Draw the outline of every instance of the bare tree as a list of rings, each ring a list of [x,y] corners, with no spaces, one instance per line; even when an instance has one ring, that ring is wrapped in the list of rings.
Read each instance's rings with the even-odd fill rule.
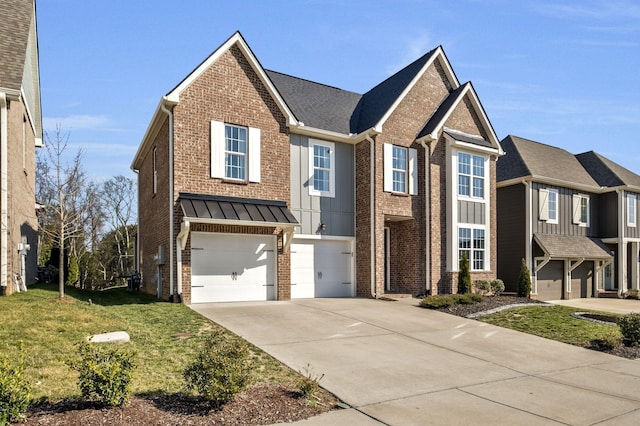
[[[134,214],[135,198],[135,184],[134,180],[121,175],[118,175],[104,182],[102,186],[101,197],[101,204],[106,216],[106,221],[109,225],[112,231],[104,237],[114,238],[115,256],[118,256],[114,263],[117,265],[117,272],[120,277],[132,274],[131,266],[133,255],[133,240],[136,231],[136,227],[131,225],[135,220]]]
[[[44,233],[59,247],[58,269],[59,297],[64,299],[65,271],[65,251],[66,243],[72,239],[83,235],[86,215],[90,208],[89,201],[85,196],[87,185],[86,175],[82,167],[82,149],[78,150],[71,162],[65,162],[65,155],[68,147],[69,133],[63,133],[61,126],[57,125],[53,137],[45,131],[46,149],[38,153],[39,173],[37,179],[37,191],[40,203],[44,205],[44,210],[41,214],[41,220],[45,222],[41,228]]]

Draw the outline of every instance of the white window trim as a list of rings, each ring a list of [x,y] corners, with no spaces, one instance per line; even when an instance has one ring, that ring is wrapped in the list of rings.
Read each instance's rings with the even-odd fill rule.
[[[545,221],[550,224],[558,224],[559,211],[559,194],[557,189],[553,188],[541,188],[538,190],[539,196],[539,221]],[[555,219],[551,218],[550,209],[549,207],[550,203],[551,194],[555,194],[556,205],[555,210],[556,215]]]
[[[590,223],[590,199],[589,195],[583,194],[574,194],[572,197],[572,218],[573,223],[582,227],[588,227]],[[586,198],[587,202],[587,220],[582,222],[581,207],[581,200]]]
[[[464,200],[468,200],[477,202],[481,200],[486,202],[488,199],[489,190],[490,190],[488,174],[490,165],[489,160],[489,156],[471,152],[463,151],[457,151],[455,155],[455,178],[456,186],[455,188],[458,199]],[[459,193],[459,177],[461,174],[459,171],[459,154],[465,154],[470,155],[470,175],[464,174],[462,175],[469,176],[469,195],[464,195]],[[483,183],[483,197],[478,197],[473,195],[473,187],[474,189],[473,181],[475,176],[473,172],[473,165],[474,157],[482,158],[483,162],[484,177],[482,175]]]
[[[261,129],[216,121],[211,121],[211,177],[226,180],[242,182],[252,182],[259,183],[261,179]],[[225,128],[227,124],[232,126],[243,127],[247,128],[247,149],[245,167],[245,180],[240,180],[226,177],[225,152],[226,147],[225,138]]]
[[[385,143],[383,146],[383,161],[384,165],[383,188],[384,192],[388,192],[398,194],[418,195],[418,155],[416,149]],[[393,150],[394,146],[408,150],[407,151],[407,166],[405,176],[405,185],[406,191],[404,192],[393,191]]]
[[[153,174],[152,179],[153,179],[152,184],[153,194],[157,193],[158,186],[157,169],[157,147],[154,147],[152,153]]]
[[[636,194],[628,193],[626,194],[627,208],[627,227],[636,227],[637,221],[637,198]],[[633,209],[633,222],[631,219],[631,209]]]
[[[322,140],[309,139],[308,155],[309,171],[309,177],[308,181],[309,195],[314,196],[319,196],[333,198],[335,197],[335,171],[336,167],[335,160],[335,145],[333,142],[321,141]],[[314,161],[314,149],[315,145],[329,148],[330,159],[329,178],[329,191],[322,191],[314,189],[314,176],[315,172]]]
[[[460,248],[459,235],[460,229],[471,229],[471,247],[469,251],[471,255],[469,258],[469,265],[470,271],[474,272],[489,271],[490,258],[489,253],[489,246],[488,242],[490,235],[490,233],[487,226],[470,224],[459,224],[456,230],[455,247],[455,258],[456,256],[455,265],[455,271],[459,271],[459,264],[461,259],[460,254],[461,249]],[[482,250],[484,254],[484,264],[482,269],[474,269],[473,264],[473,254],[474,250],[473,246],[474,238],[473,239],[474,230],[484,230],[484,247]]]

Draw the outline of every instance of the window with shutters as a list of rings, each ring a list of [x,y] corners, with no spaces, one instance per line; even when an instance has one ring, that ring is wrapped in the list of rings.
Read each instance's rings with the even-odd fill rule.
[[[590,218],[590,201],[588,195],[580,194],[576,194],[572,196],[573,218],[573,223],[582,226],[588,226]]]
[[[219,122],[211,121],[211,177],[240,182],[260,182],[260,129]]]
[[[557,224],[558,222],[558,193],[557,189],[547,188],[545,189],[539,189],[539,220],[548,222],[546,223]]]
[[[417,153],[416,149],[393,145],[394,144],[384,144],[384,191],[400,194],[418,195],[418,190]]]
[[[225,127],[225,178],[236,180],[246,181],[247,147],[247,128],[243,127],[226,124]]]

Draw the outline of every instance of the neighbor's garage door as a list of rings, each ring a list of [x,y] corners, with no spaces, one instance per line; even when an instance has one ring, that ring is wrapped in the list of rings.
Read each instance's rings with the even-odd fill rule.
[[[571,276],[571,299],[593,297],[593,269],[594,263],[585,261],[572,271]]]
[[[290,245],[291,257],[291,298],[338,297],[353,297],[352,269],[353,258],[351,241],[313,240],[298,240]]]
[[[563,285],[564,265],[564,261],[549,261],[537,274],[537,294],[539,300],[558,300],[563,298]]]
[[[191,234],[192,303],[268,300],[275,299],[276,267],[275,237],[260,235],[216,234],[195,232]]]

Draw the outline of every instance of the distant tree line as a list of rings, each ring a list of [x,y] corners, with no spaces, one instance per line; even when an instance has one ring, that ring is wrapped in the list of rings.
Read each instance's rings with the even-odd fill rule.
[[[36,195],[40,208],[38,214],[40,239],[39,250],[39,262],[48,278],[58,282],[60,297],[64,297],[64,286],[70,285],[93,290],[126,284],[126,280],[134,271],[134,254],[137,229],[135,222],[135,180],[119,175],[102,182],[94,182],[89,179],[83,167],[83,152],[80,148],[68,162],[69,136],[58,124],[53,135],[45,132],[45,148],[39,151],[37,156]]]

